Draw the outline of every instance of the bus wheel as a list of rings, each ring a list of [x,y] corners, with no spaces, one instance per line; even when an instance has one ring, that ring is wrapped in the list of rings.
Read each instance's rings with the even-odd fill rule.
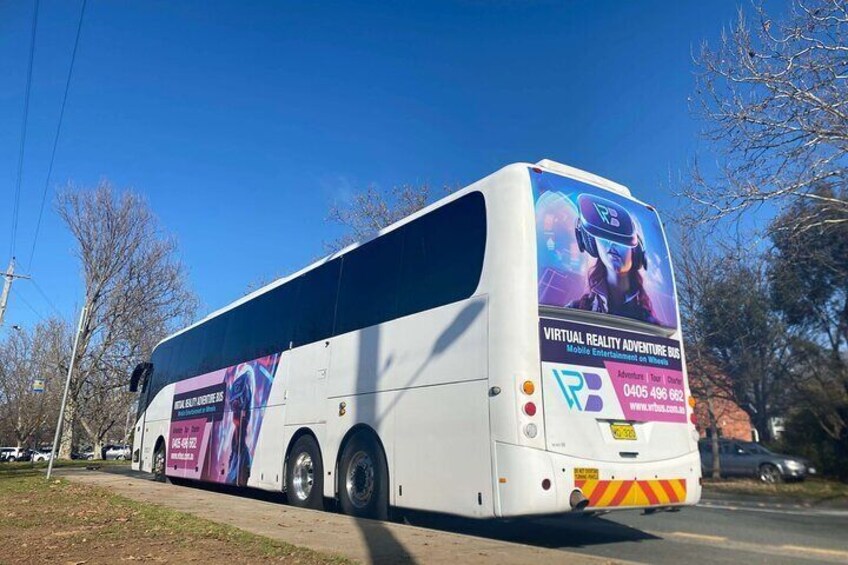
[[[302,435],[295,443],[289,455],[286,467],[286,490],[289,503],[297,507],[323,510],[323,468],[320,450],[317,443],[311,435]]]
[[[346,445],[341,457],[339,476],[339,496],[341,509],[344,513],[352,516],[384,520],[388,519],[388,474],[386,462],[382,449],[371,433],[357,432]]]
[[[158,443],[154,453],[152,468],[152,471],[154,476],[154,480],[158,482],[167,482],[167,478],[165,473],[166,467],[166,458],[164,441]]]

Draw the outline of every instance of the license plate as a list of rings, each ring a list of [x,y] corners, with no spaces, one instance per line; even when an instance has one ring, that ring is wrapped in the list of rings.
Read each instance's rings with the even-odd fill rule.
[[[637,440],[635,429],[632,424],[622,424],[614,423],[610,425],[613,438],[617,440]]]

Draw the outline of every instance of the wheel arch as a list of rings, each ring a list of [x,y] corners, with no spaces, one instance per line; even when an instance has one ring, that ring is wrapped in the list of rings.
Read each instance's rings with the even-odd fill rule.
[[[349,429],[343,437],[336,452],[334,466],[334,479],[333,483],[335,496],[338,497],[340,490],[340,483],[339,468],[341,461],[341,457],[348,443],[354,436],[360,432],[368,433],[376,442],[382,452],[386,465],[387,482],[389,486],[389,496],[390,502],[392,493],[391,482],[391,471],[389,468],[389,463],[385,447],[379,433],[372,427],[367,424],[359,423]]]
[[[310,436],[315,442],[321,455],[323,463],[324,456],[321,445],[316,433],[310,428],[305,426],[298,429],[292,436],[287,445],[283,461],[283,477],[286,477],[288,460],[294,445],[302,436]]]
[[[777,476],[778,482],[782,481],[786,476],[786,472],[782,465],[775,461],[768,460],[766,461],[762,461],[757,467],[756,472],[756,476],[761,479],[763,471],[767,468],[774,468],[777,472]]]
[[[161,447],[166,449],[166,457],[167,455],[167,451],[165,443],[165,439],[163,435],[159,435],[154,445],[153,453],[155,454],[159,449]]]

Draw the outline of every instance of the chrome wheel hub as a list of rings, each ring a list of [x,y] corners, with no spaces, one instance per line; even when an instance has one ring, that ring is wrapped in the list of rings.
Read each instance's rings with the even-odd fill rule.
[[[371,500],[375,487],[375,467],[372,459],[365,451],[357,451],[352,458],[346,473],[345,482],[346,491],[349,499],[356,508],[363,508],[367,506]]]
[[[153,465],[153,473],[158,476],[165,475],[165,455],[163,451],[158,451],[155,455]]]
[[[313,461],[308,453],[300,453],[294,461],[292,473],[292,482],[293,492],[297,499],[304,501],[308,499],[312,491],[314,480],[314,466]]]

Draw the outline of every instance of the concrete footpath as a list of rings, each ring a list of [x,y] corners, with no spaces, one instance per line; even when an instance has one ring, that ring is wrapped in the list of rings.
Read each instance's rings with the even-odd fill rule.
[[[60,469],[55,474],[68,480],[94,485],[134,500],[158,504],[220,523],[231,525],[252,533],[322,552],[344,556],[365,563],[428,563],[483,564],[567,563],[577,565],[594,565],[625,562],[558,550],[542,548],[386,522],[358,519],[334,513],[297,509],[286,505],[192,487],[158,483],[143,478],[114,473],[77,469]]]

